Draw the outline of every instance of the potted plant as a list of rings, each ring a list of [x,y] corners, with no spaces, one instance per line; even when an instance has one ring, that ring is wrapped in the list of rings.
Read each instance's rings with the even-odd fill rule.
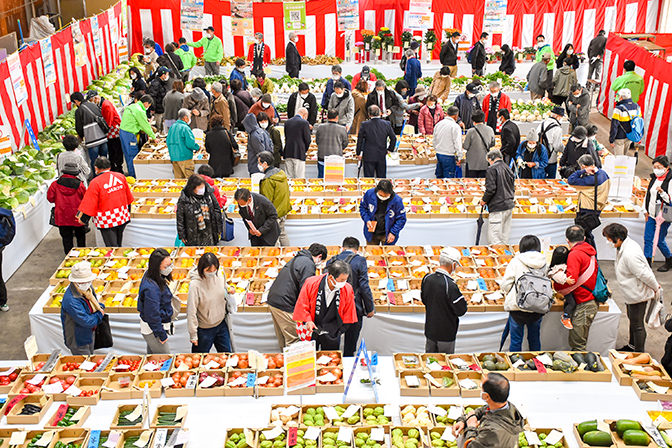
[[[374,49],[373,45],[374,45],[373,39],[374,35],[374,31],[365,29],[361,31],[362,36],[363,48],[364,51],[369,53],[368,59],[372,61],[372,52]]]
[[[430,63],[432,58],[432,53],[435,47],[437,41],[437,37],[433,29],[430,29],[425,32],[424,42],[426,49],[426,59],[427,63]]]
[[[394,38],[389,28],[387,27],[381,27],[377,35],[382,51],[381,59],[391,63],[392,49],[394,42]]]
[[[409,31],[403,31],[401,37],[401,38],[403,49],[407,49],[410,45],[410,43],[413,38],[413,34]]]

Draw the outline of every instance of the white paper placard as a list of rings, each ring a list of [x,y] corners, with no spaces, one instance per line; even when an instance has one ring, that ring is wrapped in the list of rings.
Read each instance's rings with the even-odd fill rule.
[[[80,365],[80,370],[85,371],[89,371],[95,368],[96,366],[96,364],[88,360],[83,362]]]
[[[340,418],[338,414],[334,408],[332,407],[323,407],[324,412],[326,417],[331,421]]]
[[[211,376],[207,376],[200,384],[199,387],[204,388],[208,388],[212,386],[216,383],[217,379]]]
[[[46,375],[44,374],[37,374],[30,379],[26,381],[28,383],[36,386],[43,382],[46,378]]]
[[[77,410],[70,419],[72,421],[79,422],[87,411],[87,407],[83,406],[77,409]]]
[[[449,420],[457,420],[461,415],[462,417],[462,411],[460,407],[456,406],[451,406],[448,411],[448,412],[447,416]]]
[[[165,377],[167,378],[162,378],[160,381],[162,386],[167,388],[170,387],[175,384],[173,379],[171,378],[173,377]]]
[[[456,439],[452,433],[452,428],[451,426],[447,426],[443,433],[441,437],[441,439],[449,442],[455,441]]]
[[[311,426],[306,429],[304,436],[304,439],[311,440],[317,440],[321,432],[320,427]]]
[[[348,426],[341,426],[339,429],[337,440],[348,443],[351,443],[352,440],[353,428]]]
[[[429,412],[438,416],[444,416],[448,413],[447,412],[444,408],[436,406],[437,405],[431,404],[427,406],[428,413]]]
[[[266,439],[270,441],[274,440],[277,437],[281,435],[284,431],[281,427],[277,426],[270,429],[262,432]]]
[[[372,429],[371,427],[370,438],[373,440],[379,442],[383,442],[385,437],[385,435],[384,428],[380,427],[373,427]]]
[[[556,430],[552,430],[547,436],[545,440],[545,442],[549,445],[554,445],[559,442],[563,439],[563,434],[560,432]]]
[[[55,432],[56,431],[48,431],[44,433],[43,433],[42,437],[37,441],[35,443],[36,446],[44,447],[49,446],[54,436]]]
[[[342,419],[347,419],[354,415],[359,410],[360,406],[356,405],[350,405],[346,410],[341,416]]]
[[[406,383],[408,387],[418,387],[420,386],[420,382],[418,377],[414,375],[406,375],[404,378]]]
[[[459,381],[460,387],[464,389],[471,390],[477,389],[478,387],[477,383],[473,381],[473,380],[469,378],[465,378],[465,379]]]
[[[47,394],[57,394],[63,392],[63,387],[60,381],[52,384],[46,384],[42,387],[43,391]]]
[[[541,445],[541,443],[538,436],[536,432],[532,431],[524,431],[524,434],[527,441],[530,446],[536,446]]]

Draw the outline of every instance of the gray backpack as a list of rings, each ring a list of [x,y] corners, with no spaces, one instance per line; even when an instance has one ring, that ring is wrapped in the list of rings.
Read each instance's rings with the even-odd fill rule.
[[[530,269],[530,271],[520,276],[516,283],[517,299],[517,306],[523,311],[545,314],[550,310],[553,303],[553,295],[552,282],[545,274],[545,269]]]

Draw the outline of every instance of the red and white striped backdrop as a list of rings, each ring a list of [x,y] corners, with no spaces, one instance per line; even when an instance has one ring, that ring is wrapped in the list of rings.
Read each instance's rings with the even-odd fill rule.
[[[108,13],[104,12],[97,16],[99,27],[102,31],[102,56],[96,58],[90,19],[79,21],[81,31],[85,39],[87,50],[87,64],[82,67],[76,67],[71,28],[67,27],[51,36],[53,57],[56,74],[56,82],[47,88],[46,84],[41,51],[39,42],[19,52],[24,78],[28,92],[28,99],[21,107],[17,106],[10,77],[7,61],[0,62],[0,124],[9,125],[13,134],[12,143],[13,151],[21,146],[29,141],[28,135],[23,129],[24,120],[28,118],[36,134],[46,127],[58,116],[70,108],[69,96],[72,92],[85,89],[94,79],[113,70],[119,64],[118,42],[112,42]],[[117,3],[113,9],[119,35],[123,32],[121,24],[121,3]]]
[[[623,62],[628,59],[633,60],[636,65],[636,71],[644,78],[645,90],[639,99],[639,104],[642,109],[645,124],[644,141],[647,154],[651,157],[662,155],[670,155],[672,147],[672,90],[672,64],[659,57],[655,57],[651,53],[636,45],[612,34],[608,37],[602,81],[602,87],[598,106],[600,111],[607,116],[611,116],[615,102],[615,92],[610,91],[612,81],[623,73]]]
[[[536,34],[545,34],[558,52],[565,43],[573,42],[578,51],[585,51],[589,42],[599,30],[630,32],[654,32],[658,26],[660,0],[540,0],[532,2],[525,0],[509,0],[507,8],[507,32],[493,36],[493,44],[507,43],[520,48],[532,46]],[[134,52],[141,51],[142,37],[150,37],[162,45],[183,35],[189,40],[201,39],[202,32],[180,31],[180,0],[165,0],[159,3],[152,0],[129,0],[133,47]],[[344,57],[345,49],[343,34],[337,31],[336,0],[307,0],[307,31],[299,39],[299,51],[310,57],[322,54]],[[459,28],[474,42],[482,31],[485,0],[476,0],[467,2],[433,1],[434,29]],[[360,28],[377,30],[384,25],[393,30],[398,45],[403,30],[404,12],[408,10],[410,0],[360,0]],[[272,48],[272,57],[283,57],[286,44],[286,33],[283,28],[283,11],[281,2],[255,3],[253,5],[255,31],[263,32],[267,44]],[[204,0],[204,26],[213,25],[217,35],[222,37],[225,56],[248,54],[242,37],[231,35],[230,1]],[[433,57],[438,57],[438,47]],[[200,48],[195,52],[200,56]]]

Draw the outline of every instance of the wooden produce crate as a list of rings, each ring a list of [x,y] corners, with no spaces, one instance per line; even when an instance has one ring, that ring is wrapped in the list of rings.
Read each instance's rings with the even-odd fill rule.
[[[82,427],[84,423],[91,413],[91,410],[89,406],[72,406],[65,404],[61,404],[54,413],[50,416],[45,425],[45,428],[50,429],[73,428]],[[65,426],[59,426],[58,423],[61,422],[63,417],[70,409],[75,410],[70,419],[73,425]]]
[[[184,428],[187,417],[188,409],[186,405],[159,405],[156,410],[150,425],[150,428],[156,429],[161,428]],[[175,414],[175,418],[171,424],[164,424],[167,422],[159,422],[159,415],[165,413]]]
[[[112,429],[138,429],[142,428],[147,417],[142,411],[142,404],[125,404],[118,406],[111,423],[109,427]],[[137,417],[138,421],[136,424],[128,425],[120,424],[119,419],[121,414],[127,411],[134,412],[140,412],[139,416]]]
[[[53,397],[42,395],[30,395],[17,401],[9,411],[6,416],[6,424],[13,424],[36,425],[40,422],[53,402]],[[31,415],[20,415],[21,412],[25,404],[31,404],[41,407],[41,411]],[[14,396],[10,395],[8,398],[8,402],[7,406],[9,406]]]

